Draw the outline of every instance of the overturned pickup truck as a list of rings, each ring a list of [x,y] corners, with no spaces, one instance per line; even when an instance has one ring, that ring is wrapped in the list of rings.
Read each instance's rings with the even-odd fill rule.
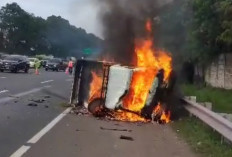
[[[115,63],[86,60],[78,60],[75,70],[75,74],[72,92],[70,102],[78,106],[84,106],[95,116],[106,116],[110,115],[114,117],[118,120],[133,121],[145,121],[153,119],[165,120],[170,118],[170,109],[167,98],[171,95],[175,81],[172,71],[167,81],[164,77],[165,69],[158,69],[158,70],[134,67],[123,66]]]

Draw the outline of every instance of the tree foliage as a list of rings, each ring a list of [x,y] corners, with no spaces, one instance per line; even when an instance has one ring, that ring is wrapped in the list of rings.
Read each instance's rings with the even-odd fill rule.
[[[232,53],[232,0],[175,0],[167,6],[161,13],[160,18],[160,28],[158,29],[159,33],[159,39],[163,47],[169,50],[179,57],[186,60],[190,59],[196,62],[201,63],[206,63],[212,60],[216,57],[221,53]]]
[[[102,41],[97,37],[92,34],[87,34],[85,30],[81,28],[77,28],[74,26],[70,25],[69,21],[66,20],[59,16],[49,16],[46,20],[40,17],[36,17],[32,14],[30,14],[25,11],[16,3],[12,3],[5,6],[1,8],[0,13],[0,50],[5,51],[11,53],[16,53],[29,55],[44,54],[50,54],[61,57],[65,56],[70,55],[80,56],[83,49],[86,48],[98,48]]]

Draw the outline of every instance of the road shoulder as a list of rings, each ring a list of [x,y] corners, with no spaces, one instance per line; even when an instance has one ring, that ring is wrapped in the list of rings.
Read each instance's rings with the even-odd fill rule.
[[[168,125],[159,125],[147,124],[141,125],[129,123],[106,121],[102,120],[98,120],[90,116],[80,116],[69,114],[62,120],[52,129],[39,141],[35,144],[33,144],[31,148],[23,157],[52,156],[60,157],[67,156],[71,157],[78,156],[84,156],[121,157],[125,157],[133,155],[133,157],[149,156],[172,157],[194,157],[196,156],[190,149],[187,144],[180,140],[177,136]],[[125,129],[129,131],[116,131],[102,130],[101,127],[105,128],[114,129]],[[133,140],[124,140],[120,139],[121,134],[122,135],[133,138]]]

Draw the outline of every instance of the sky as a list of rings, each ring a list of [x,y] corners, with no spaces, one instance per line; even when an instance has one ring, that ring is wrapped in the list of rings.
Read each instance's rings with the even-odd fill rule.
[[[96,0],[0,0],[0,7],[4,6],[8,3],[10,3],[15,2],[19,4],[21,8],[30,13],[32,13],[36,16],[38,16],[42,17],[46,19],[49,16],[53,15],[60,16],[68,20],[69,20],[70,24],[83,28],[89,33],[93,33],[98,36],[102,38],[101,27],[98,16],[98,10],[99,10],[95,2],[94,1]]]

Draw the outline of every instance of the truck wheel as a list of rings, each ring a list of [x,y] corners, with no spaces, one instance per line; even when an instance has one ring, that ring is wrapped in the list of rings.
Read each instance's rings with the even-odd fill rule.
[[[94,115],[96,117],[102,117],[106,114],[104,112],[104,108],[103,104],[100,104],[103,102],[101,98],[97,98],[95,99],[88,104],[88,111]]]

